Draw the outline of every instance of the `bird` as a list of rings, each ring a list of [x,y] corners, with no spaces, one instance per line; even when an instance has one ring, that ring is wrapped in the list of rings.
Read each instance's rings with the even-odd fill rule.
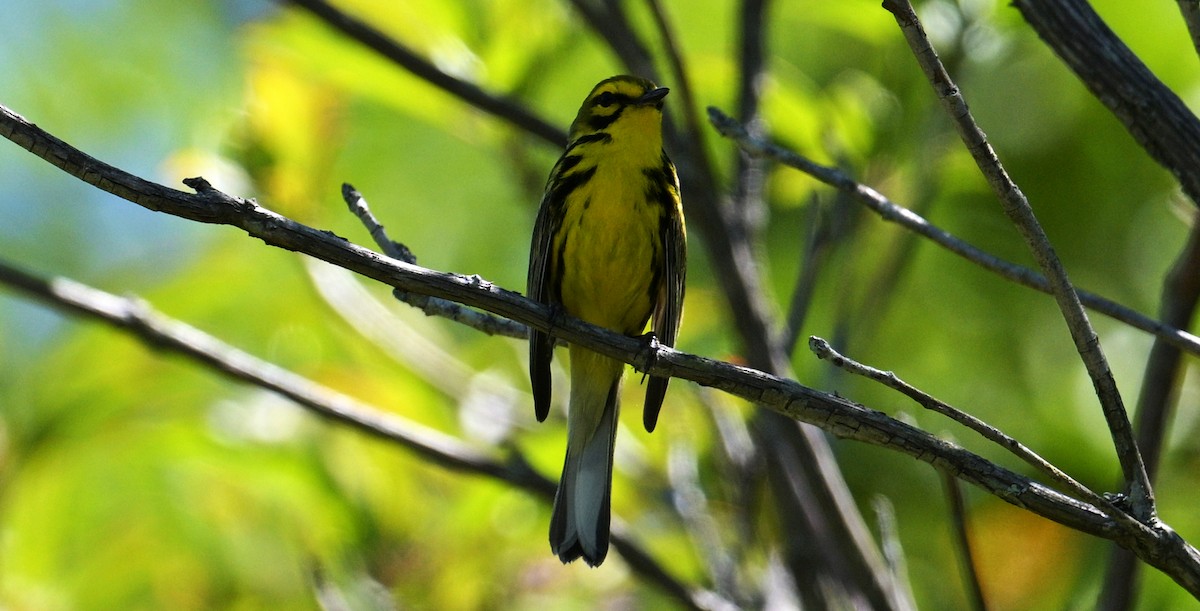
[[[640,337],[653,318],[651,338],[661,345],[674,346],[682,317],[686,269],[686,231],[676,169],[663,149],[663,102],[669,90],[644,78],[622,75],[601,80],[588,94],[570,128],[567,147],[551,170],[538,212],[533,233],[526,296],[563,313],[628,336]],[[571,344],[566,457],[554,501],[549,533],[550,549],[565,564],[581,558],[592,568],[601,565],[608,551],[614,447],[624,363]],[[556,339],[546,332],[530,330],[530,375],[536,418],[544,422],[551,403],[551,362]],[[649,376],[642,420],[648,433],[655,429],[669,378]]]

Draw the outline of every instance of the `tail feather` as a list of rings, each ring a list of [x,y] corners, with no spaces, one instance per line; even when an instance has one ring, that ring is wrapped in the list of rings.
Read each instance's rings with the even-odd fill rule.
[[[564,564],[582,557],[587,564],[594,567],[602,563],[608,551],[611,507],[611,487],[614,445],[619,408],[618,404],[621,370],[621,363],[591,352],[577,351],[572,348],[572,386],[570,407],[568,445],[562,475],[556,495],[550,527],[550,544],[553,551]]]

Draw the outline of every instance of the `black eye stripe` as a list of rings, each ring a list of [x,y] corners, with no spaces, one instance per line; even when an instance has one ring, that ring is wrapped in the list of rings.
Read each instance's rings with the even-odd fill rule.
[[[610,91],[606,91],[594,97],[593,102],[593,106],[608,107],[614,104],[621,105],[626,105],[632,103],[634,98],[628,95],[615,93]]]

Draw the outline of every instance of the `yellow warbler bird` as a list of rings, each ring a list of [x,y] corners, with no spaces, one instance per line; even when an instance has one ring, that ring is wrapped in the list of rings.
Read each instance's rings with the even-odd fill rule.
[[[653,314],[653,332],[660,343],[673,347],[681,320],[685,276],[686,238],[676,170],[662,148],[662,105],[668,90],[639,77],[617,76],[601,81],[588,95],[570,129],[569,144],[551,171],[536,221],[528,275],[528,296],[583,320],[629,336],[641,335]],[[565,564],[581,557],[592,567],[602,563],[608,550],[612,469],[620,384],[625,364],[572,344],[570,348],[570,389],[567,450],[550,526],[551,549]],[[538,421],[547,418],[551,395],[550,363],[555,339],[544,332],[530,332],[530,373]],[[648,432],[654,429],[669,379],[652,377],[647,387],[643,421]]]

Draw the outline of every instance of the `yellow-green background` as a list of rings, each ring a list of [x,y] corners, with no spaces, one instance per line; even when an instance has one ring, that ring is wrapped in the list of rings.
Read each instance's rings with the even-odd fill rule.
[[[652,607],[667,600],[635,578],[615,554],[601,569],[559,565],[546,545],[547,506],[527,494],[430,465],[405,451],[314,418],[263,391],[230,382],[181,358],[159,355],[115,331],[71,320],[0,287],[0,607],[15,609],[315,608],[311,574],[318,569],[359,609],[392,598],[401,609]],[[516,291],[523,288],[530,228],[544,177],[558,151],[434,89],[297,10],[251,0],[14,0],[0,9],[0,102],[96,157],[166,185],[194,175],[306,223],[365,244],[370,240],[339,199],[343,180],[363,190],[386,227],[430,268],[476,275]],[[363,337],[319,296],[310,263],[225,227],[203,226],[148,211],[93,189],[6,142],[0,144],[0,257],[42,274],[63,274],[115,293],[140,295],[165,312],[251,352],[370,403],[486,447],[498,437],[519,445],[546,475],[557,476],[564,441],[561,411],[539,426],[522,394],[509,404],[488,383],[525,391],[522,342],[490,337],[392,305],[387,290],[369,285],[369,294],[395,311],[378,333],[415,332],[467,367],[429,372],[411,364],[440,362],[411,340],[402,340],[408,363]],[[1004,429],[1093,487],[1111,489],[1119,473],[1096,402],[1051,298],[1011,285],[922,241],[882,299],[871,291],[897,252],[900,230],[864,215],[856,235],[828,257],[804,334],[845,337],[851,356],[889,370]],[[1194,207],[1005,3],[977,1],[918,5],[980,123],[1032,203],[1070,272],[1079,285],[1153,314],[1162,275],[1181,245]],[[874,1],[772,3],[763,109],[773,136],[822,162],[844,164],[854,175],[976,245],[1026,264],[1027,253],[942,116],[891,16]],[[624,69],[567,5],[543,0],[353,0],[338,3],[458,76],[515,96],[564,129],[592,83]],[[684,580],[704,582],[702,564],[665,492],[668,450],[694,447],[713,512],[733,543],[731,481],[720,481],[714,423],[691,385],[676,381],[655,435],[640,430],[638,385],[628,383],[613,509],[656,557]],[[1108,546],[971,491],[967,495],[985,590],[996,609],[1090,608],[1099,590]],[[861,444],[835,443],[847,478],[869,520],[875,494],[893,501],[917,601],[924,609],[964,605],[937,475],[926,464]],[[733,110],[737,5],[719,0],[667,1],[699,103]],[[1149,66],[1193,107],[1200,103],[1200,68],[1173,1],[1093,3]],[[831,192],[798,173],[779,169],[769,179],[770,215],[759,254],[777,310],[787,309],[814,196],[828,206]],[[1187,538],[1200,541],[1197,385],[1186,382],[1159,484],[1161,516]],[[736,357],[737,343],[698,232],[693,231],[682,349],[717,358]],[[793,357],[798,380],[907,418],[1015,467],[1012,460],[888,391],[838,376],[801,348]],[[1096,316],[1097,326],[1127,401],[1134,401],[1150,340],[1143,334]],[[746,575],[757,580],[779,526],[760,508],[747,546]],[[1197,605],[1167,578],[1149,570],[1139,609]],[[732,147],[710,131],[706,136],[725,177],[732,171]],[[653,32],[643,2],[626,3],[641,33]],[[745,416],[751,409],[714,394],[718,409]]]

